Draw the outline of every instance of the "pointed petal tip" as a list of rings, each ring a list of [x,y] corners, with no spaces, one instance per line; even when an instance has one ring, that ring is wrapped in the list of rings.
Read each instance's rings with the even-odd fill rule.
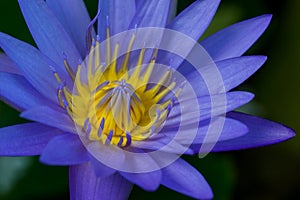
[[[265,22],[268,22],[268,24],[271,20],[273,16],[272,14],[264,14],[260,16],[257,16],[267,21]]]
[[[241,94],[239,95],[240,97],[240,101],[244,102],[244,104],[246,104],[252,100],[253,100],[253,99],[255,96],[256,95],[250,92],[242,91],[233,91],[235,92],[230,92],[232,93]]]
[[[217,143],[214,148],[213,152],[229,151],[236,150],[241,150],[251,148],[263,147],[265,146],[272,145],[286,141],[293,138],[296,135],[294,130],[291,128],[276,122],[275,122],[247,114],[235,112],[230,112],[227,116],[231,118],[236,119],[247,125],[249,129],[249,133],[245,134],[245,135],[235,139]]]
[[[282,129],[280,134],[279,132],[280,137],[276,139],[278,140],[274,140],[268,143],[263,145],[259,145],[258,148],[259,146],[263,147],[265,146],[278,144],[292,139],[296,136],[296,133],[294,129],[283,124],[275,122],[276,123],[282,126]]]
[[[201,44],[215,61],[224,60],[224,59],[238,57],[244,54],[263,33],[269,25],[272,18],[272,14],[265,14],[263,15],[257,16],[237,23],[227,27],[223,29],[208,37],[201,41]]]
[[[260,66],[264,64],[266,61],[268,57],[264,55],[245,55],[247,56],[237,57],[236,59],[240,58],[245,59],[245,61],[253,62],[261,64],[260,65]]]
[[[251,21],[249,20],[259,22],[262,24],[264,24],[265,28],[267,28],[271,21],[273,16],[272,14],[264,14],[251,18],[247,20],[244,21]]]
[[[212,200],[214,197],[213,191],[212,191],[211,187],[205,189],[205,195],[202,190],[204,188],[200,188],[198,191],[200,192],[189,193],[191,194],[185,194],[191,197],[196,199],[207,200]]]
[[[241,95],[240,96],[240,102],[242,102],[244,103],[240,106],[238,107],[240,107],[247,104],[253,100],[255,96],[256,95],[250,92],[243,91],[239,92],[241,91],[237,91],[235,92],[243,94]]]
[[[259,26],[259,24],[264,28],[262,28],[263,30],[267,29],[272,19],[273,15],[271,14],[265,14],[258,16],[248,20],[257,20]]]
[[[257,59],[263,63],[265,63],[267,61],[268,57],[264,55],[259,55],[255,56]]]
[[[286,138],[281,141],[284,141],[289,140],[296,136],[296,131],[294,129],[289,127],[285,125],[281,125],[283,126],[287,129]]]
[[[207,200],[212,200],[214,198],[214,194],[211,187],[207,184],[205,188],[203,188],[203,184],[202,186],[201,184],[202,188],[199,188],[196,192],[194,189],[194,192],[189,194],[186,194],[189,196],[196,199]]]

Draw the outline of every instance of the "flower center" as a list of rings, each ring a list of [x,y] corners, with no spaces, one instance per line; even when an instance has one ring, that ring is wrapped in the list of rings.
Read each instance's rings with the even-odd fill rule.
[[[95,115],[98,121],[106,120],[107,124],[102,128],[103,133],[108,133],[112,132],[113,136],[121,137],[127,133],[132,133],[143,118],[145,111],[145,107],[141,101],[140,97],[135,93],[134,88],[123,80],[121,81],[105,82],[104,86],[96,92],[94,97],[95,103]]]
[[[182,89],[178,88],[174,91],[176,84],[172,76],[172,71],[170,68],[159,71],[159,74],[155,73],[155,81],[152,80],[157,50],[153,50],[152,58],[148,64],[143,64],[144,56],[146,50],[142,48],[135,63],[129,61],[131,45],[134,43],[134,34],[128,46],[128,50],[125,56],[117,62],[118,58],[119,43],[115,45],[113,58],[110,57],[110,43],[106,43],[106,53],[105,64],[101,63],[100,53],[101,51],[99,41],[94,42],[86,59],[79,65],[75,77],[66,59],[65,66],[70,76],[74,82],[74,88],[72,94],[65,86],[56,72],[54,74],[59,82],[61,83],[58,89],[58,98],[61,106],[66,109],[70,117],[81,131],[89,140],[101,142],[105,144],[113,144],[122,147],[129,146],[132,141],[144,140],[154,134],[156,129],[163,124],[167,117],[171,109],[174,100],[179,94]]]
[[[104,87],[98,90],[95,95],[96,115],[99,120],[106,119],[111,122],[109,126],[105,126],[104,132],[108,132],[111,130],[115,130],[114,133],[116,135],[122,135],[122,132],[132,132],[137,125],[141,120],[145,112],[145,107],[141,101],[140,97],[135,93],[134,88],[123,80],[121,81],[115,81],[110,83],[106,82]]]

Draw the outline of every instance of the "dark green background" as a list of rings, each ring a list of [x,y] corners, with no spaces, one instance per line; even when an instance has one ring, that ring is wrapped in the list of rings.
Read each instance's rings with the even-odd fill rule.
[[[265,0],[223,0],[212,23],[204,37],[233,23],[262,14],[273,13],[273,19],[271,25],[265,33],[258,41],[246,54],[258,54],[267,55],[269,59],[261,69],[238,89],[254,92],[257,96],[252,103],[242,108],[243,111],[280,122],[294,128],[298,133],[300,129],[300,111],[299,107],[300,97],[299,91],[300,81],[300,64],[299,60],[300,44],[300,11],[300,1],[294,0],[279,1]],[[200,160],[196,157],[184,157],[191,163],[200,170],[207,179],[214,191],[217,200],[239,199],[248,200],[252,199],[261,200],[297,199],[300,195],[300,139],[296,137],[292,140],[284,143],[268,147],[241,151],[216,154],[211,154],[205,158]],[[68,169],[63,167],[51,167],[40,164],[37,158],[30,158],[0,158],[0,199],[6,200],[25,199],[68,199]],[[0,0],[0,31],[8,34],[33,44],[33,40],[30,35],[19,9],[16,0]],[[190,199],[177,193],[162,187],[154,193],[147,193],[135,186],[130,199]],[[0,127],[25,122],[18,118],[18,113],[0,102]],[[86,0],[90,12],[93,17],[96,13],[96,1]],[[179,10],[181,10],[193,1],[179,0]]]

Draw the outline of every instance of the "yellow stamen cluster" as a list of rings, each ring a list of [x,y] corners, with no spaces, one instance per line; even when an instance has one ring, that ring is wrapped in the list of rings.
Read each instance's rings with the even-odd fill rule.
[[[105,64],[101,64],[100,53],[100,45],[99,41],[94,42],[87,57],[83,63],[79,65],[75,76],[66,60],[65,65],[66,69],[74,83],[74,88],[72,93],[62,84],[58,91],[58,98],[61,106],[66,109],[70,117],[74,122],[85,134],[89,140],[99,141],[105,144],[113,144],[122,147],[129,146],[132,140],[144,140],[152,135],[157,128],[161,126],[166,119],[172,106],[172,98],[165,99],[166,95],[170,94],[177,84],[172,79],[172,69],[164,70],[154,85],[149,83],[149,81],[153,75],[153,70],[156,64],[156,58],[157,50],[154,50],[150,62],[146,65],[143,64],[146,49],[142,48],[139,53],[136,63],[130,62],[130,51],[135,39],[135,35],[133,35],[129,43],[127,52],[122,58],[122,63],[118,61],[119,44],[115,44],[112,59],[111,56],[111,45],[108,37],[106,45],[106,49]],[[172,96],[178,96],[180,91],[178,89]],[[57,73],[54,73],[59,83],[61,81]]]

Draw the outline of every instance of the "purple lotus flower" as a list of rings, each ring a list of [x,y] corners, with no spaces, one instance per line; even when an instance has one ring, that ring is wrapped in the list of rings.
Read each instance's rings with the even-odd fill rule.
[[[176,191],[198,199],[212,199],[213,193],[202,175],[179,156],[183,154],[193,154],[234,150],[263,146],[287,140],[294,136],[293,130],[277,123],[233,111],[251,100],[253,95],[246,92],[230,92],[255,72],[266,60],[266,56],[241,56],[265,30],[271,19],[271,15],[264,15],[232,25],[212,35],[200,43],[209,55],[199,54],[200,45],[188,42],[198,40],[209,24],[219,4],[219,0],[197,0],[176,17],[174,15],[174,1],[164,0],[148,1],[122,0],[99,0],[99,12],[94,20],[90,19],[82,0],[74,0],[46,1],[42,0],[18,0],[27,24],[39,49],[0,32],[0,45],[8,57],[0,54],[0,93],[1,99],[20,111],[21,116],[33,122],[0,128],[0,156],[24,156],[41,155],[40,161],[50,165],[69,165],[70,195],[72,199],[127,199],[134,183],[147,191],[153,191],[161,184]],[[93,27],[97,20],[99,26],[96,32]]]

